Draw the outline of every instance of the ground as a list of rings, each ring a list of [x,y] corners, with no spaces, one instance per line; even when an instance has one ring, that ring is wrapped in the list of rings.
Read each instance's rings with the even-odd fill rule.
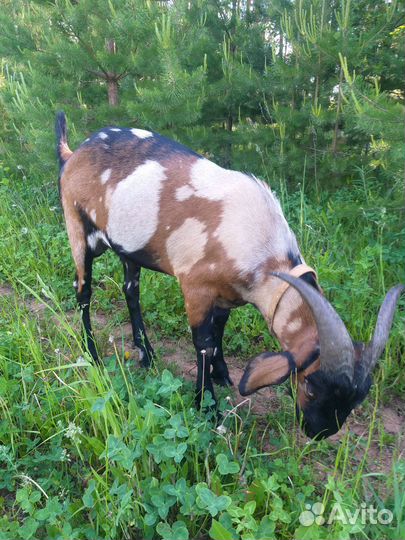
[[[393,462],[405,456],[405,399],[395,398],[388,404],[380,404],[376,411],[377,425],[383,426],[385,433],[393,437],[382,445],[379,429],[374,430],[372,438],[369,443],[368,462],[376,473],[390,473]],[[234,386],[226,389],[232,403],[236,406],[250,409],[257,418],[257,423],[265,430],[268,423],[268,413],[278,411],[282,406],[278,392],[272,388],[265,388],[248,397],[241,396],[238,391],[238,385],[247,360],[236,356],[225,356]],[[193,345],[191,339],[172,340],[168,338],[157,340],[153,339],[152,329],[152,343],[161,360],[182,377],[195,382],[197,369]],[[92,315],[93,327],[96,339],[101,329],[110,328],[109,338],[106,356],[114,354],[114,344],[119,344],[129,355],[127,362],[137,364],[137,351],[133,349],[131,327],[129,322],[111,328],[109,324],[109,317],[107,313],[93,310]],[[344,439],[349,431],[357,435],[360,441],[368,438],[370,418],[361,405],[359,408],[352,412],[342,429],[328,439],[337,444]],[[32,297],[25,299],[26,308],[37,317],[41,323],[48,306]],[[71,310],[66,313],[69,320],[79,331],[80,323],[76,310]],[[0,296],[13,297],[13,288],[6,285],[0,285]],[[351,458],[360,462],[364,453],[364,446],[360,444]],[[303,444],[308,440],[304,433],[298,432],[299,441]],[[120,308],[125,309],[123,299]],[[319,464],[322,470],[323,465]]]

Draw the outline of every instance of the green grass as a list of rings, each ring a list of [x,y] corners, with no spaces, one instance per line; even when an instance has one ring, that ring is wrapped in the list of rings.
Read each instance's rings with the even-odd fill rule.
[[[389,344],[376,375],[377,383],[355,417],[366,428],[363,436],[348,432],[340,442],[305,442],[295,417],[293,401],[279,388],[280,407],[259,418],[226,399],[226,392],[219,392],[225,428],[218,430],[210,418],[194,409],[193,385],[177,377],[176,366],[166,366],[163,356],[149,373],[135,368],[133,362],[124,362],[122,346],[118,343],[114,355],[106,359],[103,369],[93,368],[80,344],[78,314],[74,312],[73,267],[54,184],[31,185],[5,172],[0,176],[0,282],[11,288],[0,300],[0,539],[21,538],[83,539],[116,538],[308,539],[399,539],[405,536],[404,514],[405,462],[398,457],[400,440],[386,431],[379,413],[381,406],[400,399],[404,391],[404,339],[398,313]],[[370,339],[380,303],[389,287],[404,279],[403,255],[404,233],[396,192],[383,197],[378,186],[359,175],[359,185],[332,194],[308,195],[304,189],[290,194],[284,184],[278,189],[288,219],[297,234],[306,262],[317,269],[321,284],[356,339]],[[154,340],[185,337],[189,334],[181,295],[175,279],[144,271],[142,282],[142,301],[147,325],[153,330]],[[106,352],[108,331],[128,319],[121,293],[122,271],[117,257],[107,253],[95,263],[93,309],[107,315],[108,326],[97,336],[102,352]],[[275,345],[258,313],[248,307],[234,311],[226,332],[225,351],[246,358]],[[338,502],[345,511],[355,512],[363,503],[390,510],[394,517],[390,525],[334,521],[328,525],[301,526],[299,514],[314,502],[324,503],[327,515]],[[36,315],[32,308],[41,301],[47,306]],[[382,467],[387,456],[393,464]]]

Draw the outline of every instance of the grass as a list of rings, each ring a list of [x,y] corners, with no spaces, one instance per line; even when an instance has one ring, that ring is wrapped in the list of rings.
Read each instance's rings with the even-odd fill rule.
[[[228,539],[290,539],[403,538],[405,534],[404,513],[405,463],[400,454],[401,441],[386,430],[380,414],[381,407],[400,400],[404,393],[403,360],[404,341],[399,314],[371,394],[354,416],[366,428],[363,437],[348,430],[340,441],[307,442],[300,432],[291,399],[278,389],[280,407],[259,417],[220,394],[224,420],[220,429],[210,418],[194,409],[192,384],[177,377],[176,366],[165,365],[164,353],[150,373],[135,368],[134,363],[125,361],[123,346],[116,341],[114,354],[106,357],[103,369],[93,367],[80,343],[78,314],[73,310],[73,268],[54,183],[31,185],[3,169],[0,180],[0,283],[8,287],[0,302],[0,539],[18,538],[93,539],[99,538]],[[380,302],[390,286],[405,279],[401,248],[405,236],[395,192],[383,197],[377,185],[360,173],[358,186],[312,197],[302,188],[293,194],[282,184],[280,192],[286,216],[296,232],[307,263],[318,269],[320,282],[356,339],[370,339]],[[153,330],[155,342],[187,336],[187,325],[179,287],[174,279],[145,271],[142,280],[142,300],[147,326]],[[101,351],[107,354],[109,333],[127,318],[121,295],[122,270],[116,257],[108,253],[95,263],[93,309],[107,316],[106,326],[97,336]],[[233,312],[226,334],[225,351],[246,358],[277,344],[269,336],[264,323],[252,308],[246,307]],[[301,525],[300,514],[317,502],[324,504],[326,517],[339,504],[346,517],[373,506],[377,512],[387,508],[394,516],[390,524],[371,523],[369,519],[335,519],[329,524]],[[35,314],[40,302],[46,306]]]

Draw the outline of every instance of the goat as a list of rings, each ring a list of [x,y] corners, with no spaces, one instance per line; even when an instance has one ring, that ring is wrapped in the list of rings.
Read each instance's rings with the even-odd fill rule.
[[[92,261],[110,247],[120,257],[124,268],[124,292],[129,311],[135,346],[139,348],[141,365],[149,367],[154,355],[143,324],[139,302],[139,283],[141,267],[175,276],[180,284],[197,357],[196,403],[201,404],[203,391],[209,391],[215,401],[212,381],[220,385],[232,385],[222,348],[223,333],[231,309],[249,303],[258,309],[282,347],[283,352],[266,352],[250,360],[239,384],[240,394],[248,395],[263,387],[282,383],[291,375],[297,383],[297,410],[303,414],[303,427],[308,436],[322,438],[337,432],[352,409],[364,399],[371,385],[371,373],[387,342],[397,301],[405,286],[397,285],[388,292],[380,310],[373,339],[369,344],[353,342],[342,321],[320,289],[315,271],[306,265],[279,203],[267,184],[249,175],[224,169],[178,143],[146,130],[109,127],[95,133],[73,153],[68,146],[65,114],[61,111],[56,118],[57,153],[60,166],[59,188],[69,240],[76,269],[76,295],[81,311],[87,347],[94,360],[99,361],[90,321]]]

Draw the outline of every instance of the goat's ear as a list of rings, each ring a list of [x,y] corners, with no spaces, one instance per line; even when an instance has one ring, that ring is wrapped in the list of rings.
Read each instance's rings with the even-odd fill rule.
[[[239,391],[241,395],[246,396],[256,391],[261,388],[272,385],[277,385],[282,383],[289,377],[290,373],[296,370],[296,364],[290,352],[274,353],[265,352],[249,361],[244,373],[239,384]]]

